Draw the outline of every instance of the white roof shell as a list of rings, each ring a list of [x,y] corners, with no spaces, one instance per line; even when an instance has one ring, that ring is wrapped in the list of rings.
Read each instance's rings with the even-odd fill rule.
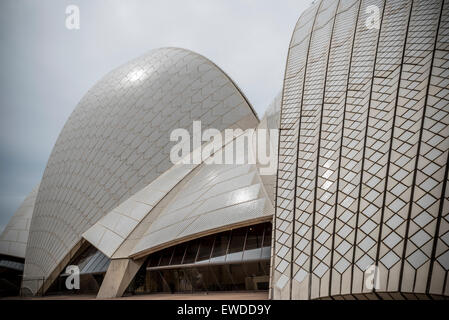
[[[107,214],[83,234],[84,238],[110,258],[120,258],[139,257],[183,241],[228,229],[261,221],[269,221],[274,213],[275,175],[263,176],[259,175],[260,164],[249,164],[246,155],[238,154],[243,164],[228,165],[188,164],[178,163],[155,180]],[[278,129],[281,97],[280,93],[269,106],[257,128],[259,129]],[[253,146],[252,152],[257,152],[256,135],[254,130],[250,129],[243,132],[241,136],[248,136]],[[277,137],[270,135],[267,140],[276,152],[275,158],[277,163]],[[204,147],[201,159],[205,159]],[[226,146],[222,145],[220,153]]]
[[[184,241],[238,226],[251,224],[260,221],[269,221],[274,212],[274,208],[267,193],[256,166],[250,164],[232,165],[204,164],[198,165],[177,164],[149,185],[121,204],[100,220],[82,236],[109,257],[116,258],[138,257]]]
[[[81,239],[81,235],[112,209],[149,184],[172,166],[168,154],[173,144],[169,140],[170,132],[176,128],[184,128],[191,131],[193,120],[201,120],[203,128],[211,127],[220,130],[228,128],[255,128],[258,122],[257,117],[245,98],[231,80],[214,64],[198,54],[182,49],[166,48],[152,51],[109,73],[86,94],[69,118],[60,135],[49,159],[38,193],[31,226],[26,258],[24,276],[28,278],[48,277]],[[29,287],[34,292],[39,288]]]
[[[34,208],[39,185],[37,185],[24,200],[7,225],[0,236],[0,254],[21,258],[25,258],[25,254],[31,220]]]

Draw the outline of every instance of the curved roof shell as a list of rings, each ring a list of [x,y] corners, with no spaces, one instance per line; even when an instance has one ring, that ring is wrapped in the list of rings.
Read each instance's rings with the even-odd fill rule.
[[[263,221],[271,221],[274,209],[256,165],[246,163],[229,165],[221,164],[177,164],[144,188],[115,208],[84,233],[83,237],[109,257],[115,259],[120,258],[139,257],[175,244],[206,235],[241,226]]]
[[[221,131],[227,128],[238,128],[245,129],[257,126],[258,118],[239,89],[218,67],[204,57],[187,50],[175,48],[164,48],[155,50],[112,71],[94,86],[82,99],[66,123],[50,156],[38,193],[30,231],[24,276],[29,278],[38,277],[47,277],[81,239],[82,234],[108,212],[154,180],[172,166],[168,156],[173,145],[169,140],[170,132],[177,128],[185,128],[191,132],[193,120],[202,120],[202,128],[215,128]],[[30,288],[33,292],[38,288]]]
[[[0,255],[6,255],[21,258],[25,258],[25,254],[31,221],[39,186],[38,184],[24,200],[12,217],[0,236]]]
[[[449,214],[447,181],[449,148],[449,92],[447,84],[449,53],[449,1],[320,0],[315,2],[302,14],[295,28],[290,45],[286,69],[281,114],[278,181],[273,272],[273,298],[278,299],[312,299],[340,296],[367,298],[364,294],[387,299],[449,294],[449,287],[443,284],[449,270]],[[379,281],[377,288],[364,286],[367,274],[374,274],[375,266]]]
[[[210,164],[206,161],[200,164],[185,164],[181,161],[165,172],[147,186],[123,202],[106,215],[84,233],[83,237],[110,258],[137,258],[174,244],[213,233],[261,221],[270,221],[274,212],[274,199],[275,167],[272,174],[264,176],[260,174],[261,165],[257,162],[250,164],[248,156],[238,151],[239,164]],[[279,129],[280,96],[278,95],[267,109],[257,129]],[[235,146],[236,140],[242,138],[254,147],[245,151],[257,153],[256,133],[254,129],[249,129],[235,136],[235,140],[226,142],[222,136],[220,150],[215,154],[220,157]],[[277,138],[267,132],[266,143],[272,145],[273,159],[277,163]],[[210,157],[207,146],[213,142],[204,145],[201,158],[206,160]]]
[[[239,226],[252,224],[263,221],[271,221],[271,217],[275,210],[269,200],[255,165],[246,164],[244,165],[203,165],[186,180],[171,201],[159,212],[157,216],[141,235],[138,241],[131,252],[131,256],[142,256],[174,244]]]
[[[259,163],[261,158],[257,157],[257,165],[261,173],[264,173],[259,177],[261,177],[273,206],[275,205],[276,179],[278,164],[279,134],[280,116],[282,93],[279,93],[270,104],[267,108],[258,126],[257,130],[266,130],[266,150],[265,154],[271,158],[273,162],[268,165]],[[261,142],[259,146],[256,143],[257,139],[255,134],[253,139],[254,151],[261,147]]]

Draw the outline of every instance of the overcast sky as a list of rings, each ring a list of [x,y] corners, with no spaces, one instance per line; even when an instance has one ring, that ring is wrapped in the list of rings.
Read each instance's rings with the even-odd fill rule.
[[[41,179],[47,160],[59,133],[68,117],[81,98],[101,77],[114,68],[155,48],[167,46],[183,47],[202,54],[217,64],[233,79],[246,95],[260,116],[281,88],[289,41],[295,24],[301,12],[310,5],[311,0],[102,0],[62,1],[58,0],[0,0],[0,232],[25,197]],[[80,10],[80,30],[68,30],[65,25],[66,15],[66,5],[76,4]]]

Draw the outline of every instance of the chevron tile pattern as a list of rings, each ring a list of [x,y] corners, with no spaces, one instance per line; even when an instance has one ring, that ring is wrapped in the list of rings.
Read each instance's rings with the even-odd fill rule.
[[[281,110],[281,137],[276,208],[275,239],[284,239],[291,244],[286,251],[276,241],[275,259],[283,268],[278,270],[284,284],[291,283],[290,289],[283,291],[273,288],[273,297],[281,299],[357,298],[362,299],[415,298],[419,295],[448,295],[449,239],[449,204],[447,187],[449,140],[448,115],[448,1],[412,0],[390,1],[375,0],[337,1],[324,1],[317,2],[299,18],[298,25],[313,25],[308,28],[296,28],[292,38],[285,77],[283,104]],[[376,286],[369,286],[370,270],[376,270]],[[286,173],[285,168],[298,171],[295,179]],[[308,47],[298,49],[297,41]],[[379,22],[379,29],[373,23],[377,18]],[[288,228],[281,229],[286,219]],[[289,234],[292,223],[294,232]]]

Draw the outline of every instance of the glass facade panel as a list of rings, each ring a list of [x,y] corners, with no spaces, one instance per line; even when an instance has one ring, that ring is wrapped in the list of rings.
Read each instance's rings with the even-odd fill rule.
[[[182,263],[185,253],[187,245],[187,244],[184,243],[175,247],[173,258],[172,257],[171,264],[173,265],[177,265],[182,264]]]
[[[151,267],[157,267],[159,265],[160,259],[161,257],[159,253],[155,253],[151,255],[149,260],[148,265]]]
[[[263,247],[271,247],[272,228],[272,224],[270,223],[266,223],[268,224],[265,224],[264,238]]]
[[[245,251],[248,250],[256,249],[257,248],[261,248],[262,246],[264,234],[264,229],[265,229],[263,224],[259,224],[261,225],[252,226],[248,227],[247,233],[247,237],[245,245]]]
[[[174,247],[172,247],[162,251],[160,260],[159,265],[169,265],[173,255]]]
[[[183,262],[183,264],[190,264],[195,262],[198,252],[200,241],[198,240],[194,240],[190,242],[189,241],[188,245]]]
[[[243,257],[244,260],[256,260],[261,258],[262,254],[262,248],[264,236],[265,225],[261,224],[260,225],[252,226],[248,227],[247,236],[245,244],[245,249]]]
[[[264,223],[248,227],[240,228],[197,239],[151,254],[128,289],[131,292],[188,292],[246,290],[268,290],[269,274],[270,270],[269,266],[271,250],[271,223]]]
[[[140,292],[155,293],[173,293],[177,292],[184,293],[214,291],[232,291],[255,290],[268,290],[269,278],[269,261],[261,262],[263,261],[240,264],[227,264],[171,269],[147,271],[145,280],[141,280],[141,288]]]
[[[224,262],[228,246],[230,232],[225,232],[227,233],[221,233],[216,236],[213,251],[212,250],[211,262]]]
[[[269,260],[271,257],[271,247],[264,247],[260,250],[262,250],[261,255],[261,260]]]
[[[244,247],[247,230],[247,228],[241,228],[239,229],[233,230],[231,234],[231,241],[230,241],[228,253],[226,259],[227,262],[233,262],[241,261],[243,257],[243,249]]]
[[[80,273],[80,289],[71,290],[67,289],[65,282],[69,274],[67,275],[65,267],[63,270],[47,290],[46,294],[50,295],[67,293],[69,292],[75,294],[88,294],[97,293],[100,287],[110,263],[110,259],[94,247],[88,244],[84,244],[67,265],[73,265],[78,266]],[[160,257],[158,253],[156,257]]]
[[[249,261],[270,259],[271,253],[271,223],[264,223],[248,227],[240,228],[230,231],[223,232],[186,242],[152,254],[148,257],[147,264],[150,267],[164,267],[191,264],[205,264],[209,263],[213,264],[222,263],[236,263],[244,261]]]
[[[243,251],[243,248],[245,240],[247,228],[241,228],[232,231],[231,239],[228,253],[232,253],[239,252]]]
[[[245,252],[243,254],[243,260],[247,261],[252,260],[257,260],[261,259],[262,255],[262,248],[257,248],[259,249],[245,250]]]
[[[209,261],[214,243],[215,237],[215,235],[211,236],[210,236],[202,238],[200,244],[199,250],[196,262],[199,263],[204,263]]]

